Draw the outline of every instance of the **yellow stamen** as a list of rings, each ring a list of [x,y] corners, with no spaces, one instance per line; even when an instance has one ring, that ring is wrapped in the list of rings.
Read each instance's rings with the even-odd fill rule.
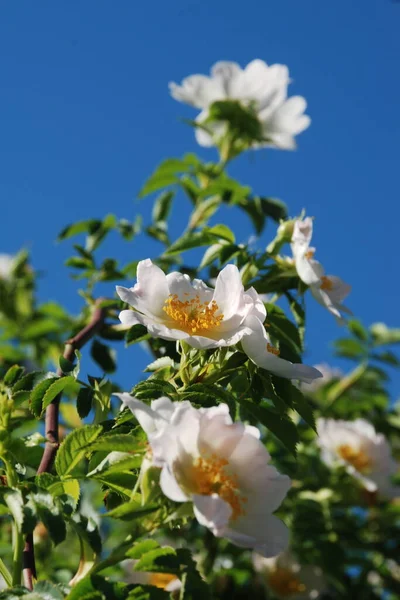
[[[320,287],[323,290],[331,291],[333,288],[333,283],[330,278],[326,276],[322,276],[321,279],[322,283]]]
[[[177,294],[171,294],[167,299],[163,309],[179,329],[191,334],[204,335],[219,327],[224,317],[223,314],[216,314],[219,310],[218,304],[214,300],[209,303],[205,302],[201,303],[199,296],[192,297],[190,300],[181,301]]]
[[[268,575],[268,585],[277,596],[288,597],[294,594],[303,593],[306,591],[306,586],[295,576],[293,572],[288,569],[278,567]]]
[[[232,507],[232,520],[245,514],[243,504],[247,502],[247,498],[239,496],[238,489],[238,477],[225,471],[228,464],[228,460],[213,455],[209,458],[205,458],[201,457],[197,458],[191,470],[191,478],[194,483],[194,488],[193,493],[204,495],[217,494]]]
[[[359,449],[354,448],[348,444],[344,444],[337,447],[337,451],[340,457],[353,466],[357,471],[362,472],[369,472],[371,465],[371,459],[367,456],[365,452]]]
[[[177,576],[172,574],[164,573],[152,573],[150,574],[149,585],[150,585],[163,589],[165,589],[168,585],[168,584],[177,579]]]
[[[279,350],[269,343],[267,345],[267,351],[275,355],[275,356],[279,356],[280,352]]]
[[[315,251],[314,249],[310,249],[305,253],[305,257],[309,260],[310,260],[314,257],[315,253]]]

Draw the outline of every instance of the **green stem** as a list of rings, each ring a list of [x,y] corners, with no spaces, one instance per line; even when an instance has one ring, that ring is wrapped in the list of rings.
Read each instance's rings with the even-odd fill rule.
[[[2,576],[6,583],[8,587],[12,587],[13,582],[11,574],[4,563],[2,559],[0,557],[0,575]]]
[[[22,560],[24,544],[24,538],[21,532],[19,532],[16,525],[14,525],[15,530],[14,543],[15,544],[14,549],[13,563],[12,586],[21,585],[22,564]]]
[[[365,372],[369,363],[365,362],[358,366],[346,376],[342,379],[330,389],[327,395],[327,403],[324,408],[324,412],[328,409],[332,408],[333,404],[351,387],[358,381]]]

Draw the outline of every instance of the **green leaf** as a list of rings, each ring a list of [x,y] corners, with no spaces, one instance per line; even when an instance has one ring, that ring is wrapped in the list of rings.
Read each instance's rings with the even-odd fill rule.
[[[120,434],[106,433],[95,441],[91,446],[89,450],[104,451],[134,452],[143,451],[143,445],[135,439],[135,437],[129,434]]]
[[[282,201],[278,199],[272,198],[261,198],[261,204],[264,215],[271,218],[276,222],[287,219],[288,216],[286,204]]]
[[[241,400],[240,402],[242,407],[258,421],[261,423],[279,439],[294,456],[296,456],[296,447],[299,440],[299,436],[295,424],[286,416],[280,415],[272,409],[268,407],[258,405],[246,400]]]
[[[218,208],[221,202],[220,198],[217,196],[213,196],[199,203],[195,209],[190,218],[189,227],[192,229],[203,226],[207,221],[211,218]]]
[[[157,541],[153,539],[147,539],[142,541],[136,542],[132,548],[127,551],[126,556],[136,560],[140,559],[143,555],[152,550],[154,550],[160,547]]]
[[[354,339],[344,338],[340,338],[335,340],[333,344],[335,348],[335,353],[339,356],[341,356],[349,358],[358,359],[366,354],[366,350],[364,345],[358,341]]]
[[[92,403],[94,396],[94,389],[86,387],[82,387],[79,391],[77,397],[77,410],[80,418],[83,419],[89,414],[92,407]]]
[[[10,367],[4,376],[4,383],[5,385],[10,387],[14,385],[20,378],[24,372],[24,367],[22,367],[18,365],[12,365],[14,366]]]
[[[132,391],[132,393],[136,398],[141,399],[156,399],[164,395],[166,396],[173,397],[176,395],[176,390],[173,385],[166,381],[155,379],[148,379],[137,384]]]
[[[316,432],[316,428],[314,414],[311,406],[305,398],[299,388],[295,386],[288,380],[275,376],[271,377],[276,394],[285,402],[290,399],[290,404],[310,427]]]
[[[259,196],[252,199],[246,198],[241,201],[239,205],[241,209],[245,211],[248,215],[252,221],[257,234],[259,234],[263,231],[265,224],[266,219]]]
[[[212,244],[216,242],[216,237],[209,232],[207,227],[203,231],[199,232],[189,232],[184,234],[169,247],[165,253],[166,256],[170,256],[176,254],[186,251],[190,249]]]
[[[25,375],[16,382],[13,387],[13,394],[18,391],[30,391],[38,382],[41,379],[45,376],[45,373],[41,371],[34,371]]]
[[[66,494],[73,499],[73,507],[75,510],[80,497],[80,488],[79,481],[76,479],[61,481],[59,477],[53,475],[48,473],[43,473],[35,476],[35,483],[40,487],[47,490],[52,496],[59,497]]]
[[[266,304],[267,314],[268,332],[271,336],[279,341],[279,346],[281,357],[296,363],[301,362],[302,345],[298,329],[295,324],[290,321],[286,316],[283,310],[274,304]]]
[[[164,573],[169,573],[179,575],[180,573],[180,562],[176,550],[169,546],[165,546],[150,550],[142,555],[140,559],[135,563],[134,568],[135,571],[155,572]]]
[[[43,600],[64,600],[64,595],[59,587],[48,581],[40,581],[35,584],[34,588],[34,592],[40,595]]]
[[[368,336],[369,338],[368,332],[361,322],[355,319],[352,319],[347,322],[348,327],[352,334],[360,340],[366,342],[368,341]]]
[[[34,387],[30,396],[30,408],[33,413],[35,417],[40,418],[42,411],[42,404],[44,395],[51,386],[60,379],[57,377],[52,377],[43,380]]]
[[[59,364],[61,369],[63,373],[68,373],[73,371],[75,367],[74,363],[67,359],[62,355],[59,358]]]
[[[102,542],[99,530],[96,523],[92,518],[88,518],[81,514],[75,514],[69,522],[81,539],[83,539],[90,547],[95,555],[101,554],[102,548]]]
[[[77,269],[92,269],[94,268],[94,264],[93,260],[90,260],[86,258],[84,258],[80,256],[74,256],[69,258],[64,262],[65,266],[71,267]]]
[[[58,503],[56,502],[54,497],[48,492],[44,490],[39,490],[38,492],[29,494],[28,497],[27,507],[31,509],[37,520],[43,522],[47,529],[51,538],[56,545],[64,541],[66,534],[66,525]]]
[[[91,356],[96,363],[102,368],[105,373],[111,373],[115,371],[116,367],[115,358],[116,354],[114,350],[103,344],[96,339],[94,339],[91,348]]]
[[[61,478],[65,478],[71,475],[74,469],[87,452],[87,447],[96,440],[103,428],[99,425],[87,425],[70,433],[62,443],[57,453],[55,464],[57,473]]]
[[[225,225],[223,224],[218,224],[208,229],[209,233],[216,236],[217,237],[227,241],[232,244],[235,243],[235,236],[231,229]]]
[[[1,493],[3,500],[9,509],[12,516],[14,520],[16,526],[19,532],[23,531],[22,530],[24,519],[24,509],[23,511],[24,503],[23,498],[20,490],[18,489],[5,488]]]
[[[399,367],[400,366],[400,362],[399,358],[392,352],[390,351],[384,351],[386,352],[376,353],[372,354],[371,357],[372,358],[378,361],[391,366],[395,367]]]
[[[105,516],[126,521],[129,521],[141,518],[157,510],[159,510],[159,506],[154,504],[142,506],[140,503],[132,500],[132,501],[122,504],[105,514]]]
[[[173,158],[164,160],[156,169],[147,180],[138,195],[140,199],[162,188],[167,187],[176,183],[179,181],[178,174],[181,173],[187,173],[192,171],[193,164],[192,157],[188,158],[189,154],[182,160]]]
[[[140,324],[136,324],[129,329],[125,335],[125,339],[126,345],[128,345],[146,340],[150,337],[145,326]]]
[[[62,393],[68,385],[75,383],[75,378],[72,376],[66,376],[58,379],[50,385],[42,398],[42,411],[46,409],[49,404],[58,396],[58,394]]]
[[[171,191],[167,191],[162,193],[155,201],[153,206],[152,217],[153,222],[166,222],[170,213],[175,192]]]
[[[93,219],[92,220],[80,221],[67,226],[61,231],[57,239],[60,241],[79,234],[87,232],[92,233],[98,229],[101,225],[101,221]]]

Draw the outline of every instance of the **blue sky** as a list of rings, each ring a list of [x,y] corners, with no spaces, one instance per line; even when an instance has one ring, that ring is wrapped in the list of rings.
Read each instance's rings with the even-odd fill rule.
[[[244,65],[254,58],[288,64],[292,78],[291,93],[306,96],[312,127],[300,136],[297,152],[263,151],[246,155],[231,165],[230,173],[258,193],[283,199],[294,216],[304,208],[315,217],[315,241],[320,259],[330,273],[337,274],[354,286],[347,303],[366,325],[379,320],[399,327],[398,232],[399,216],[398,141],[400,133],[399,97],[400,3],[384,0],[318,2],[307,0],[258,0],[180,1],[139,3],[132,0],[30,1],[0,3],[0,199],[3,207],[0,252],[16,252],[22,245],[31,249],[34,266],[45,273],[40,284],[40,298],[58,300],[77,312],[81,301],[62,263],[70,253],[70,244],[55,245],[56,234],[66,223],[111,212],[131,220],[137,210],[149,215],[150,202],[136,203],[135,197],[142,183],[160,159],[193,151],[213,161],[215,152],[197,147],[191,129],[180,122],[179,117],[193,117],[195,112],[169,98],[167,83],[195,72],[206,73],[216,60],[234,60]],[[330,359],[330,341],[340,333],[333,318],[310,299],[307,363]],[[143,257],[150,246],[111,241],[107,252],[125,262]],[[131,378],[147,362],[140,349],[121,350],[124,369],[135,363]],[[243,242],[252,229],[232,212],[226,217]],[[181,206],[173,212],[176,230],[183,226]]]

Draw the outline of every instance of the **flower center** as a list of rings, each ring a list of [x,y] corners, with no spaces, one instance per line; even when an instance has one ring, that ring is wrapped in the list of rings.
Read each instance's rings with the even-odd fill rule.
[[[326,276],[322,276],[321,279],[322,282],[320,288],[323,290],[331,291],[333,288],[333,283],[330,279],[330,278]]]
[[[218,305],[214,300],[209,303],[205,302],[201,303],[199,295],[184,301],[180,300],[177,294],[171,294],[166,301],[163,309],[172,320],[178,325],[179,329],[191,334],[203,334],[211,331],[219,327],[224,317],[223,314],[216,315],[219,309]]]
[[[268,577],[268,583],[270,587],[276,595],[285,597],[298,593],[302,593],[306,591],[306,586],[297,578],[295,576],[293,572],[287,569],[277,567]]]
[[[149,581],[149,585],[151,585],[159,588],[164,589],[168,586],[168,584],[177,579],[177,576],[172,574],[164,573],[151,573],[150,576]]]
[[[305,257],[309,260],[310,260],[314,257],[315,253],[315,251],[314,249],[310,249],[305,253]]]
[[[193,466],[191,475],[195,485],[195,493],[203,495],[210,495],[215,493],[232,507],[232,520],[245,514],[243,505],[248,499],[239,495],[237,476],[228,473],[224,470],[228,464],[228,460],[213,455],[208,459],[201,457],[197,458]]]
[[[359,449],[355,449],[348,444],[345,444],[338,446],[337,451],[340,457],[353,466],[357,471],[362,472],[366,472],[370,469],[371,465],[371,460],[366,453]]]
[[[280,352],[279,350],[269,343],[267,345],[267,351],[275,355],[275,356],[279,356]]]

